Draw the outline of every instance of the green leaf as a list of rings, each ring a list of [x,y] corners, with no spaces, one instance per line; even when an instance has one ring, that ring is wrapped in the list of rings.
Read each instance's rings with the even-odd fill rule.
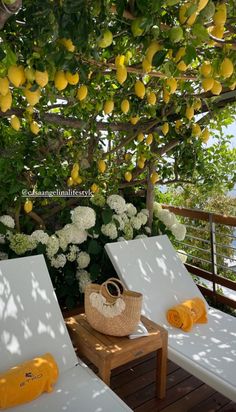
[[[102,219],[104,224],[107,224],[111,222],[113,213],[112,210],[108,209],[106,211],[105,209],[102,213]]]
[[[91,265],[89,269],[89,274],[90,272],[91,278],[92,280],[96,280],[98,278],[100,271],[100,265],[96,263],[95,263]]]
[[[209,36],[208,32],[206,28],[200,24],[196,23],[198,24],[194,24],[194,26],[192,28],[192,33],[195,37],[201,41],[204,41],[208,39],[209,37]]]
[[[100,244],[95,239],[91,239],[93,240],[90,240],[88,247],[88,253],[91,254],[96,255],[100,253],[102,249]]]
[[[158,52],[154,55],[152,62],[153,66],[158,67],[164,62],[167,52],[166,50],[162,50]]]
[[[196,49],[196,48],[190,45],[186,47],[186,55],[185,53],[184,59],[183,59],[186,64],[190,64],[193,60],[195,60],[197,56]]]
[[[125,11],[126,3],[127,3],[126,0],[116,0],[115,5],[116,3],[116,9],[119,16],[122,17],[123,15],[124,9]]]

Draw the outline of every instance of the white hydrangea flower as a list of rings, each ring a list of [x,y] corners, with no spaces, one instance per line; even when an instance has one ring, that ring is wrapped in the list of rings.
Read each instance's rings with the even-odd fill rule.
[[[78,206],[72,211],[71,212],[71,219],[74,224],[81,230],[86,230],[91,228],[95,225],[96,217],[94,210],[92,208],[83,206]]]
[[[105,225],[102,225],[101,230],[102,233],[106,236],[113,240],[117,238],[118,234],[116,226],[114,223],[111,222]]]
[[[176,239],[180,241],[184,240],[186,233],[186,229],[185,225],[184,225],[180,223],[176,223],[170,227],[170,229],[172,233],[175,237]]]
[[[63,237],[59,237],[59,245],[61,249],[65,252],[68,246],[68,244],[67,239]]]
[[[49,239],[49,235],[45,232],[42,230],[36,230],[31,234],[31,238],[35,240],[39,243],[45,244],[46,245]]]
[[[151,234],[151,229],[147,226],[144,227],[144,228],[146,232],[146,233]]]
[[[188,257],[185,251],[181,250],[177,250],[178,257],[179,257],[183,264],[185,264],[187,260]]]
[[[124,228],[125,223],[124,222],[121,216],[122,215],[113,215],[112,219],[117,221],[119,225],[118,228],[119,230],[123,230]]]
[[[71,243],[76,244],[80,244],[87,240],[87,232],[84,230],[80,230],[76,224],[67,224],[60,230],[55,233],[60,237],[58,238],[63,238],[66,240],[67,244]]]
[[[126,213],[122,213],[121,215],[120,213],[120,216],[122,219],[124,223],[125,224],[129,222],[129,219]]]
[[[37,247],[37,241],[31,238],[31,236],[24,234],[20,233],[16,233],[10,237],[10,242],[9,246],[17,255],[21,255],[26,253],[27,251],[31,251]]]
[[[2,234],[0,234],[0,244],[5,244],[5,236]]]
[[[148,217],[145,213],[141,212],[140,211],[137,215],[137,218],[141,221],[141,225],[145,225],[147,223]]]
[[[52,266],[58,269],[64,267],[66,263],[66,256],[64,254],[60,254],[55,257],[52,257],[51,260],[51,266]]]
[[[154,202],[153,207],[153,211],[154,217],[158,217],[158,213],[162,210],[162,208],[161,204],[157,203],[159,202]]]
[[[58,252],[59,246],[59,239],[54,235],[53,235],[49,237],[47,244],[47,254],[49,258],[56,254]]]
[[[136,239],[140,239],[147,238],[147,235],[143,234],[139,234],[141,235],[138,235],[134,238]]]
[[[126,205],[126,212],[129,217],[135,216],[137,214],[137,210],[135,206],[133,204],[129,203],[127,204]]]
[[[125,212],[126,210],[126,204],[125,199],[118,195],[111,195],[107,198],[107,202],[108,206],[118,214],[121,214]]]
[[[77,260],[78,266],[79,269],[83,269],[85,268],[89,265],[90,261],[90,256],[87,252],[83,251],[81,251],[78,256]]]
[[[70,245],[69,250],[69,251],[66,256],[67,260],[70,262],[74,262],[76,260],[78,252],[79,252],[79,248],[75,245]]]
[[[133,239],[133,228],[130,223],[126,223],[124,228],[124,232],[123,230],[125,240],[129,240]]]
[[[130,218],[130,224],[134,229],[139,230],[141,227],[142,223],[140,219],[138,217],[134,216]]]
[[[146,209],[141,209],[141,213],[145,214],[147,217],[148,219],[149,215],[149,210],[145,208]]]
[[[77,270],[76,274],[76,278],[79,284],[79,288],[81,293],[84,293],[85,289],[88,284],[92,283],[89,272],[88,272],[85,270]]]
[[[8,254],[4,252],[0,252],[0,260],[7,260],[8,258]]]
[[[103,207],[105,205],[106,201],[104,196],[100,193],[96,193],[90,198],[90,202],[96,206],[101,207]]]
[[[14,219],[11,216],[7,215],[3,215],[1,216],[0,217],[0,222],[9,228],[14,229],[15,225]]]
[[[158,211],[157,217],[169,228],[173,225],[177,223],[179,223],[178,222],[174,214],[167,209],[162,209],[159,213]]]

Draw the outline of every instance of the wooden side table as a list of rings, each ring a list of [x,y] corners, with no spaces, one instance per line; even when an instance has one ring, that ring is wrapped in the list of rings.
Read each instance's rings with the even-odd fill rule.
[[[126,337],[114,337],[102,334],[94,330],[87,321],[85,313],[76,316],[66,319],[66,324],[74,346],[77,348],[79,356],[84,356],[95,365],[98,367],[99,375],[106,384],[110,386],[110,380],[111,370],[117,367],[125,364],[133,360],[144,356],[152,352],[157,351],[157,357],[156,386],[157,396],[161,399],[165,397],[166,388],[167,358],[167,342],[168,336],[166,330],[145,317],[140,318],[149,332],[149,335],[141,338],[133,339]]]

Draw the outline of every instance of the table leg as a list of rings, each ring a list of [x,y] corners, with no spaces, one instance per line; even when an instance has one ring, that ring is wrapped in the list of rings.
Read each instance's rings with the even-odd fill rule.
[[[156,393],[158,398],[162,399],[165,397],[166,393],[166,386],[167,366],[167,341],[168,337],[167,333],[162,333],[162,347],[157,350],[157,359],[156,384]]]
[[[99,375],[102,380],[109,386],[110,386],[110,379],[111,373],[110,362],[102,362],[98,369],[99,369]]]

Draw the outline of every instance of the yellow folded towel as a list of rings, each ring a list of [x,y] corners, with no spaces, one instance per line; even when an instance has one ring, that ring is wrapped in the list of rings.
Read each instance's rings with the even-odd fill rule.
[[[56,383],[59,373],[58,367],[52,355],[48,353],[44,355],[25,362],[14,367],[4,373],[0,374],[0,409],[3,409],[15,406],[31,401],[36,398],[44,392],[50,392],[54,389],[51,387]]]
[[[195,323],[207,323],[207,314],[205,304],[201,298],[195,297],[195,298],[187,300],[169,309],[166,314],[168,322],[173,326],[187,332],[190,331]]]

